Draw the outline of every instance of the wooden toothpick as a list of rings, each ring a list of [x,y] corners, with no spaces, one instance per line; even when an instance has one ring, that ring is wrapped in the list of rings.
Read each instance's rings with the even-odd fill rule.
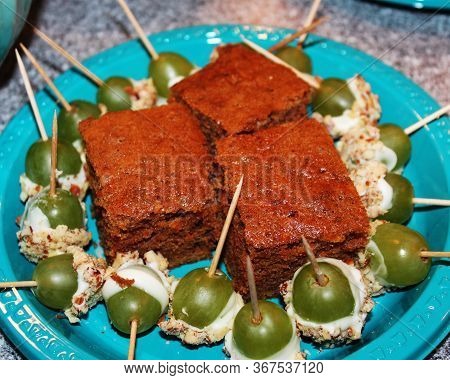
[[[320,286],[326,286],[328,282],[328,279],[322,272],[315,256],[310,245],[304,236],[302,236],[302,241],[308,258],[313,268],[315,275],[317,281]]]
[[[252,322],[255,324],[260,324],[262,320],[262,315],[260,311],[259,306],[256,286],[255,281],[253,268],[250,256],[247,255],[246,260],[247,278],[249,287],[250,295],[252,310]]]
[[[136,341],[137,337],[138,324],[138,320],[133,320],[131,323],[131,327],[130,338],[128,354],[128,360],[134,360],[135,356]]]
[[[156,60],[160,57],[156,51],[146,35],[140,24],[131,10],[125,0],[117,0],[119,4],[130,21],[138,35],[141,41],[149,53],[153,60]]]
[[[274,52],[286,45],[297,38],[298,37],[304,35],[308,32],[314,29],[319,25],[326,21],[327,19],[326,17],[322,17],[309,25],[304,27],[296,32],[286,37],[268,49],[270,52]]]
[[[88,78],[98,86],[104,85],[104,82],[97,76],[88,69],[80,62],[68,52],[40,30],[34,27],[33,29],[36,34],[43,40],[52,48],[64,57],[76,68],[80,71]]]
[[[50,189],[50,196],[55,196],[56,192],[56,181],[57,155],[58,133],[57,116],[55,110],[54,114],[52,128],[52,138],[51,161],[51,166]]]
[[[55,85],[46,72],[43,67],[39,64],[37,60],[29,50],[21,43],[20,44],[23,51],[27,56],[30,61],[35,68],[43,78],[46,83],[51,89],[59,101],[67,111],[71,111],[72,107]]]
[[[28,75],[22,60],[19,53],[16,48],[15,52],[18,63],[19,68],[25,87],[31,107],[38,127],[41,138],[43,141],[47,141],[48,138],[39,110],[31,85]]]
[[[435,206],[450,207],[450,200],[441,199],[423,198],[413,198],[412,200],[413,204],[424,205]]]
[[[36,281],[15,281],[13,282],[0,282],[0,289],[11,288],[29,288],[38,286]]]
[[[304,27],[310,26],[313,22],[315,18],[321,3],[321,0],[313,0],[313,3],[308,14],[304,24]],[[299,37],[298,44],[296,44],[300,47],[301,47],[307,37],[307,32]]]
[[[409,135],[415,132],[419,129],[431,122],[450,112],[450,104],[447,104],[447,105],[436,111],[412,125],[404,129],[405,134]]]
[[[450,252],[426,251],[422,251],[420,254],[421,257],[426,258],[434,258],[432,257],[441,258],[450,258]]]
[[[243,183],[243,175],[241,178],[237,186],[230,205],[225,222],[223,226],[216,250],[213,258],[208,272],[208,276],[211,277],[215,274],[220,258],[226,238],[238,201],[241,191]]]
[[[299,78],[303,80],[311,86],[315,88],[319,88],[320,84],[313,76],[305,73],[300,72],[270,52],[251,41],[247,39],[241,35],[241,38],[243,42],[257,52],[264,56],[268,59],[289,69],[295,73]]]

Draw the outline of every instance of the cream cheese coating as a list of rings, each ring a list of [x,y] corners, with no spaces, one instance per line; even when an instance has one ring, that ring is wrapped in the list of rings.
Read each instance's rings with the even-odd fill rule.
[[[317,262],[326,262],[339,268],[348,279],[355,302],[354,310],[352,314],[332,322],[324,323],[318,323],[301,318],[296,312],[292,303],[293,293],[293,283],[300,272],[305,266],[298,269],[294,275],[293,280],[288,282],[282,286],[283,292],[283,297],[286,304],[286,310],[289,316],[295,320],[298,332],[313,339],[318,342],[329,341],[344,342],[359,339],[368,313],[374,306],[360,271],[354,267],[332,258],[318,258]]]
[[[61,188],[70,192],[81,200],[85,197],[87,190],[89,186],[84,165],[85,156],[81,155],[82,163],[80,170],[77,174],[71,175],[61,176],[61,172],[57,170],[57,183]],[[34,183],[24,172],[19,179],[21,187],[21,191],[20,198],[22,202],[26,202],[30,198],[36,195],[46,187]]]
[[[77,273],[78,287],[72,298],[72,303],[71,307],[65,310],[65,314],[71,323],[75,323],[79,322],[79,317],[84,314],[87,314],[89,310],[97,304],[102,298],[101,290],[104,282],[107,265],[104,259],[94,257],[86,253],[80,247],[68,247],[67,252],[73,255],[73,268]]]
[[[167,334],[176,336],[184,342],[184,343],[193,345],[210,344],[216,342],[221,341],[224,337],[231,329],[236,315],[244,304],[241,295],[235,292],[233,292],[224,308],[219,314],[217,318],[209,325],[201,329],[191,325],[182,320],[176,319],[171,306],[172,302],[170,304],[168,315],[168,319],[161,321],[158,325]],[[171,296],[171,302],[174,293],[179,281],[174,281],[172,285]]]
[[[139,253],[136,251],[122,254],[118,254],[112,266],[108,269],[105,282],[102,289],[102,294],[105,301],[124,290],[123,285],[117,282],[112,275],[116,274],[120,277],[127,280],[133,280],[132,286],[140,289],[158,300],[161,306],[161,314],[165,311],[169,302],[169,298],[170,284],[172,280],[168,275],[168,264],[166,259],[162,256],[152,251],[145,253],[143,259],[139,257]]]
[[[66,225],[58,225],[55,229],[51,228],[49,220],[39,207],[33,205],[39,194],[36,194],[33,198],[29,199],[25,207],[24,213],[20,221],[20,229],[17,233],[20,251],[31,262],[36,263],[45,258],[56,255],[66,253],[68,248],[72,246],[81,247],[88,245],[91,239],[91,233],[84,228],[70,230]],[[84,212],[85,210],[85,204],[81,203]]]
[[[368,161],[349,170],[349,175],[353,182],[359,194],[368,214],[369,218],[373,219],[386,213],[392,206],[393,188],[386,182],[385,177],[387,173],[387,167],[383,164],[377,161]]]
[[[369,161],[376,161],[386,165],[387,171],[391,171],[397,163],[397,155],[393,150],[384,145],[384,144],[380,139],[380,132],[377,126],[365,125],[354,128],[345,133],[336,145],[342,159],[349,170],[354,168]]]
[[[318,113],[313,113],[312,117],[325,124],[333,138],[339,138],[352,129],[365,126],[366,125],[375,125],[381,115],[381,107],[379,103],[378,96],[372,93],[370,84],[363,79],[359,74],[346,81],[348,87],[355,98],[352,108],[344,111],[342,115],[336,116],[327,115],[323,116]]]
[[[133,86],[133,94],[130,95],[131,99],[131,109],[136,110],[147,109],[152,107],[156,104],[157,98],[157,93],[153,83],[153,81],[150,77],[149,79],[135,80],[131,79]]]

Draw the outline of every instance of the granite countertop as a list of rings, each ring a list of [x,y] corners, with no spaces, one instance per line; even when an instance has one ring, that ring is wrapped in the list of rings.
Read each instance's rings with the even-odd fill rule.
[[[375,56],[381,56],[389,47],[396,46],[383,56],[383,61],[397,68],[423,87],[442,105],[450,102],[450,77],[448,69],[450,65],[450,13],[433,15],[433,11],[418,11],[388,6],[369,1],[343,0],[323,0],[320,14],[329,16],[330,20],[318,28],[316,33],[353,46]],[[250,23],[297,28],[307,14],[309,1],[301,0],[261,0],[245,3],[240,0],[166,0],[162,1],[128,0],[131,7],[138,17],[147,33],[153,33],[161,30],[196,24],[227,23]],[[55,0],[49,1],[35,0],[28,20],[47,32],[64,46],[69,46],[72,54],[81,59],[131,38],[131,28],[124,14],[114,0],[103,0],[99,2],[84,0]],[[23,86],[18,86],[19,74],[11,53],[0,71],[0,102],[4,110],[0,115],[0,132],[7,122],[27,100]],[[69,64],[26,29],[21,37],[53,77],[69,68]],[[22,357],[0,331],[0,359],[18,359]],[[429,358],[435,359],[450,359],[450,338],[446,339]],[[43,81],[31,70],[31,80],[35,87],[43,87]],[[416,28],[415,32],[407,38],[403,36]]]

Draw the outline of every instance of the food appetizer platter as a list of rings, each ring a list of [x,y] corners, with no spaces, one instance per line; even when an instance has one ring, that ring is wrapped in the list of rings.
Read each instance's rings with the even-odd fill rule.
[[[127,357],[141,359],[358,359],[417,359],[425,357],[448,334],[449,272],[446,251],[450,250],[448,195],[450,175],[448,140],[449,122],[440,106],[416,85],[395,70],[356,49],[310,34],[301,48],[277,49],[275,58],[268,50],[294,31],[250,25],[207,25],[167,31],[150,36],[150,48],[124,1],[119,1],[142,41],[130,41],[87,59],[79,70],[70,70],[48,83],[62,104],[56,104],[50,90],[37,93],[34,114],[28,106],[22,108],[0,136],[0,234],[0,286],[12,288],[0,292],[0,326],[26,357],[56,359],[121,359]],[[163,155],[170,161],[180,159],[188,152],[189,159],[175,184],[171,173],[151,171]],[[297,171],[269,162],[273,154],[291,159]],[[149,68],[153,79],[137,90],[135,81],[148,78]],[[173,63],[176,73],[168,80],[166,59]],[[281,191],[284,198],[264,198],[261,194]],[[53,48],[61,50],[55,41],[38,32]],[[18,52],[17,56],[25,84],[26,70]],[[259,166],[270,169],[263,182]],[[22,46],[22,51],[33,61],[33,54]],[[252,167],[252,156],[262,160]],[[76,58],[62,52],[75,65]],[[162,98],[171,94],[167,106]],[[427,126],[420,122],[430,115]],[[335,294],[328,302],[324,294]],[[328,101],[338,94],[339,102]]]

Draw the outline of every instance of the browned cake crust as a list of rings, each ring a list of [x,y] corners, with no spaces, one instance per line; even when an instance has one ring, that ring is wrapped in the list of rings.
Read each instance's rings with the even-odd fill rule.
[[[160,252],[168,259],[171,267],[208,257],[217,240],[223,220],[219,201],[219,186],[212,158],[207,152],[206,142],[197,121],[187,109],[176,104],[146,110],[115,112],[109,113],[96,120],[90,119],[80,124],[80,131],[85,142],[90,182],[93,191],[96,217],[102,244],[110,259],[118,252],[137,250],[144,253],[151,249]]]
[[[358,250],[364,248],[368,240],[369,222],[366,212],[328,133],[323,125],[312,119],[302,122],[293,122],[252,134],[225,138],[217,142],[217,160],[224,170],[225,188],[230,198],[241,175],[244,174],[244,183],[237,209],[227,240],[225,250],[225,260],[236,290],[242,294],[247,295],[247,280],[245,270],[246,254],[250,255],[254,266],[257,289],[260,297],[276,296],[280,284],[292,278],[295,271],[307,261],[301,239],[302,234],[308,239],[316,255],[348,260],[353,258]]]
[[[227,45],[217,48],[218,58],[196,73],[186,78],[171,88],[171,93],[175,100],[184,104],[191,109],[201,122],[202,128],[210,144],[224,136],[247,133],[268,127],[278,123],[297,119],[306,114],[306,106],[310,101],[311,90],[308,84],[300,79],[289,69],[273,62],[242,44],[237,45]]]

